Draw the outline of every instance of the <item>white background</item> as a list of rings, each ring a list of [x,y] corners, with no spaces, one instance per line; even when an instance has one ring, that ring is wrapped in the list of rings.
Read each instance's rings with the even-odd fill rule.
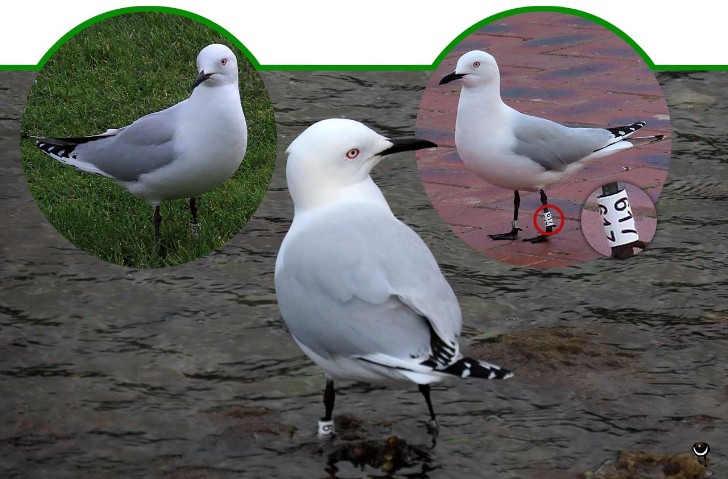
[[[503,1],[485,0],[469,1],[361,0],[345,1],[302,0],[296,1],[256,0],[201,1],[175,0],[154,2],[158,6],[168,6],[196,13],[226,28],[246,46],[262,65],[325,64],[358,65],[429,65],[450,42],[470,26],[494,14],[517,7],[545,5],[567,7],[587,12],[615,25],[637,42],[657,65],[728,65],[728,44],[724,14],[716,10],[721,3],[696,0],[690,2],[610,1]],[[99,14],[119,8],[140,5],[131,1],[35,1],[5,2],[0,40],[0,65],[35,65],[53,44],[77,25]]]

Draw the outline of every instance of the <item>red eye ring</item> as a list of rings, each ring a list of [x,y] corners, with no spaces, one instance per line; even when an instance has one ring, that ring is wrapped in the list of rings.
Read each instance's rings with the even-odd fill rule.
[[[351,160],[355,159],[359,154],[360,152],[360,150],[356,148],[352,148],[346,153],[346,157]]]
[[[480,63],[481,62],[477,61],[472,64],[472,66],[475,68],[479,68],[480,64]]]
[[[221,59],[220,63],[223,67],[224,66],[227,64],[228,60],[227,58],[222,58],[224,59]]]

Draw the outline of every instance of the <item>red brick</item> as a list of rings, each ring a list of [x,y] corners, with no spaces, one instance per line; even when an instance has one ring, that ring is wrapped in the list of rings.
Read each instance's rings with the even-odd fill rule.
[[[536,267],[534,266],[538,264],[549,260],[540,257],[518,254],[506,254],[502,255],[494,254],[493,258],[506,263],[516,266]]]
[[[573,266],[581,262],[579,262],[562,259],[550,259],[548,260],[532,264],[531,267],[539,269],[562,268],[564,267]]]

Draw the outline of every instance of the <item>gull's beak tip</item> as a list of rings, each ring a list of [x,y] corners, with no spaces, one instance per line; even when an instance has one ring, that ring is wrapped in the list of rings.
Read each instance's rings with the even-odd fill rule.
[[[392,138],[387,140],[393,145],[379,154],[383,156],[395,153],[407,151],[413,151],[428,148],[438,147],[438,145],[428,140],[408,137],[406,138]]]
[[[204,70],[201,70],[197,76],[192,86],[191,91],[194,91],[195,88],[212,76],[212,73],[207,73],[206,74]]]
[[[440,80],[439,85],[443,85],[459,79],[463,77],[465,75],[454,72],[452,72],[444,77]]]

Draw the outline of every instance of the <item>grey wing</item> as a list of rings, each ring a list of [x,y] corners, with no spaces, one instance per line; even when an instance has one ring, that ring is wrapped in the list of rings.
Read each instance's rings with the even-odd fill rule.
[[[380,354],[396,358],[427,360],[436,346],[448,345],[444,352],[456,357],[459,353],[457,342],[461,326],[460,310],[455,296],[427,247],[413,231],[393,217],[378,217],[362,210],[330,217],[326,225],[311,226],[309,234],[301,232],[286,242],[276,270],[276,294],[285,320],[296,339],[322,357],[333,355],[349,357]]]
[[[79,144],[75,149],[75,158],[80,162],[89,163],[108,176],[123,181],[135,181],[142,175],[163,167],[173,161],[175,152],[173,141],[177,123],[178,111],[184,101],[168,109],[147,115],[137,120],[130,125],[119,130],[115,135],[102,137],[95,141],[89,141]]]
[[[516,142],[514,149],[516,154],[528,157],[542,166],[545,170],[552,170],[563,171],[571,164],[584,158],[615,141],[619,141],[614,134],[606,129],[598,128],[571,128],[546,119],[527,115],[521,114],[516,116],[514,127]]]

